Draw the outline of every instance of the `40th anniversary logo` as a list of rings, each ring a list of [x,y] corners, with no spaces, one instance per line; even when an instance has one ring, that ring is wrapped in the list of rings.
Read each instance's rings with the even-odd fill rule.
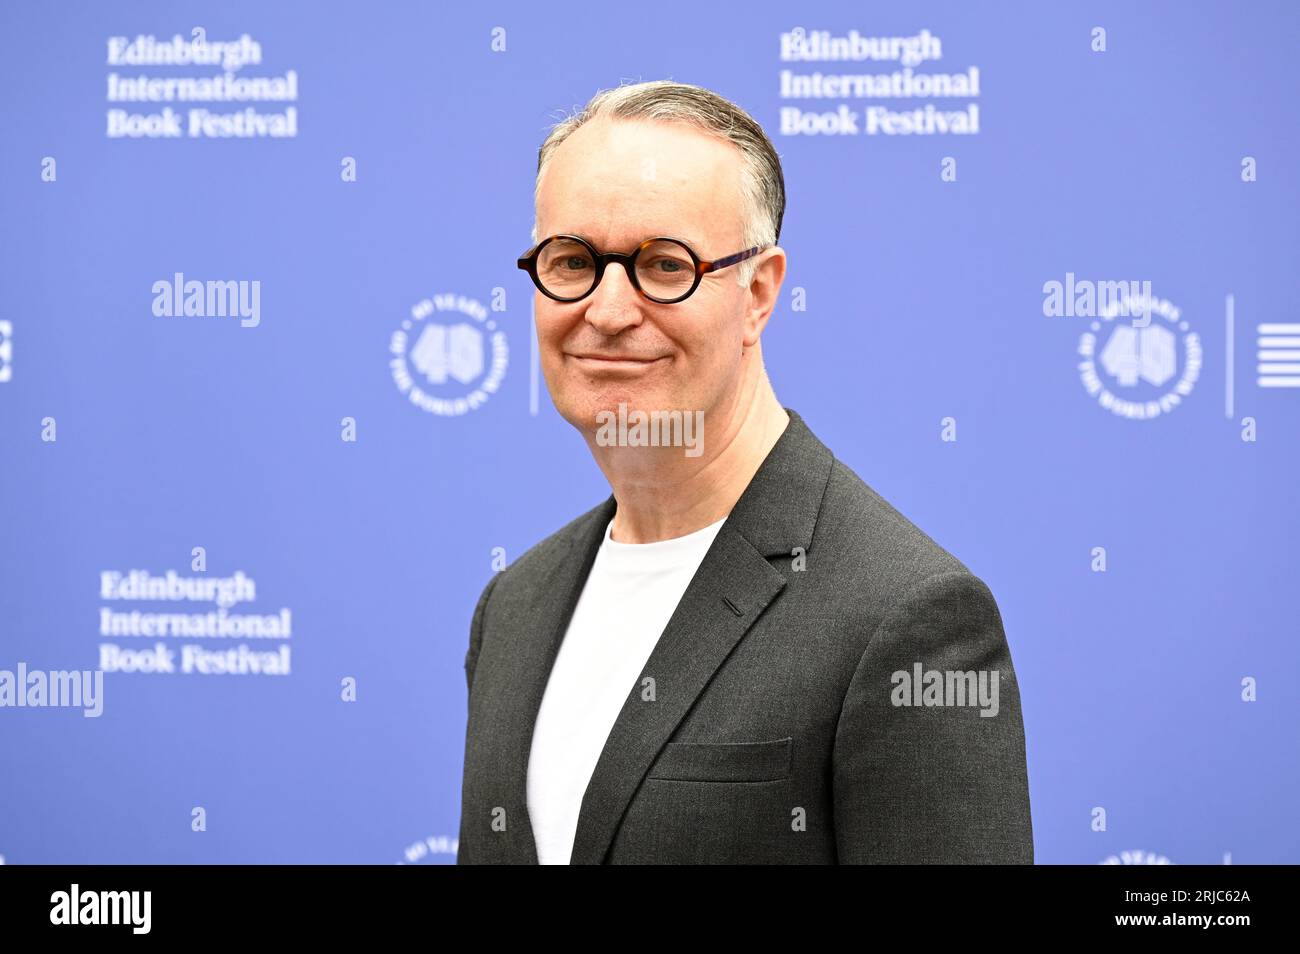
[[[1122,418],[1147,421],[1176,408],[1191,392],[1202,367],[1203,351],[1199,336],[1182,317],[1181,310],[1168,300],[1149,295],[1149,291],[1142,295],[1130,294],[1097,310],[1097,318],[1081,336],[1077,347],[1079,375],[1086,391],[1101,407]],[[1128,323],[1114,321],[1118,316],[1141,316],[1141,320]]]
[[[390,339],[390,367],[395,384],[412,404],[428,412],[444,416],[459,416],[478,408],[498,389],[506,373],[509,353],[506,335],[480,301],[463,295],[444,293],[420,300]]]

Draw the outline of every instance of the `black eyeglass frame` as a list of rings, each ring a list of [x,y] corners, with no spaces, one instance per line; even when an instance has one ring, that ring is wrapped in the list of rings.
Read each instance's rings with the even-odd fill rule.
[[[602,280],[607,265],[613,261],[623,265],[632,285],[643,298],[659,304],[678,303],[691,296],[699,286],[704,275],[710,274],[753,257],[771,246],[758,246],[721,258],[710,261],[702,260],[686,242],[675,237],[661,236],[646,239],[631,253],[608,252],[600,253],[586,239],[570,234],[558,234],[544,239],[517,260],[518,268],[527,271],[536,287],[547,297],[559,302],[568,303],[579,301],[593,293]],[[595,265],[595,278],[590,288],[580,296],[566,298],[553,294],[545,288],[537,273],[538,257],[545,246],[558,239],[568,239],[579,243],[588,250]],[[694,279],[690,288],[682,295],[671,299],[656,298],[642,288],[636,275],[636,260],[642,251],[654,243],[662,241],[672,242],[684,248],[694,264]]]

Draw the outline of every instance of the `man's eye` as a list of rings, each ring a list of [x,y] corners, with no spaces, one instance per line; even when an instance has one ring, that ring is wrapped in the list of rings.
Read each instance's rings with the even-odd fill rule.
[[[671,259],[662,258],[651,263],[652,268],[658,268],[662,271],[668,274],[675,274],[685,267],[684,263]],[[659,266],[667,266],[665,269]]]
[[[569,256],[562,260],[562,267],[568,270],[578,270],[584,267],[588,264],[588,260],[581,256]]]

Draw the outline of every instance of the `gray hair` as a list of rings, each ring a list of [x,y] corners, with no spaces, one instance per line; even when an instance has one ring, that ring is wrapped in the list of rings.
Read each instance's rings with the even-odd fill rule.
[[[598,92],[582,110],[556,123],[540,147],[535,188],[535,205],[540,196],[541,175],[557,148],[579,127],[597,118],[654,120],[687,124],[738,147],[741,154],[742,248],[778,244],[785,205],[785,188],[780,158],[760,125],[743,109],[704,87],[663,80],[624,85]],[[738,285],[748,288],[758,264],[755,257],[736,265]],[[532,233],[533,244],[540,240],[535,218]]]

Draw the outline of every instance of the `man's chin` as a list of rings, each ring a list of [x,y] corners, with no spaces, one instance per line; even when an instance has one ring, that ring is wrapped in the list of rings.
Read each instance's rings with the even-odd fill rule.
[[[603,389],[598,393],[586,393],[568,400],[565,405],[566,410],[561,411],[563,417],[579,429],[590,431],[595,429],[607,414],[626,414],[636,410],[648,412],[669,409],[662,397],[656,394],[628,389]]]
[[[634,394],[619,394],[580,399],[560,410],[561,415],[590,443],[595,442],[600,432],[627,426],[631,414],[638,411],[646,414],[668,409],[653,396]]]

